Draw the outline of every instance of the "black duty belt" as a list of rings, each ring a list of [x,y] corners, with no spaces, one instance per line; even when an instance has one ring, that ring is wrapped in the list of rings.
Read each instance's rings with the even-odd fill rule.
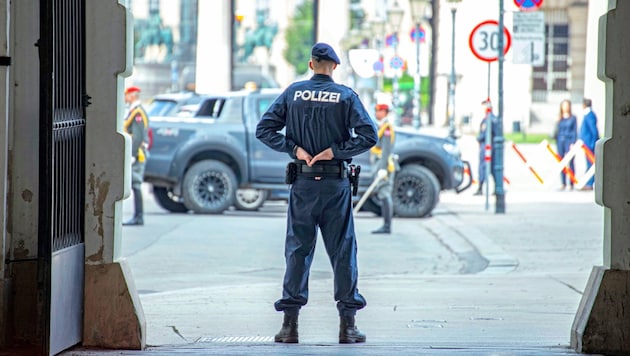
[[[298,173],[311,173],[315,174],[320,173],[326,173],[339,174],[341,171],[341,165],[318,165],[310,166],[303,164],[298,164]]]
[[[337,178],[347,178],[347,169],[344,162],[341,162],[333,164],[317,164],[310,166],[300,162],[295,164],[298,166],[296,172],[298,176],[318,177]]]

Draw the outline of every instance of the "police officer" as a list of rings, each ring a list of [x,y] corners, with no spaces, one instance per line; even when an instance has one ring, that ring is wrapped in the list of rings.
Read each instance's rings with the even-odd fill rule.
[[[334,296],[340,318],[339,343],[365,342],[366,336],[355,326],[355,313],[366,305],[365,299],[358,291],[357,248],[353,220],[350,182],[346,175],[347,165],[353,157],[370,149],[377,141],[376,127],[356,93],[352,89],[334,82],[332,78],[333,71],[341,62],[332,47],[324,43],[317,43],[312,47],[309,67],[315,73],[310,79],[293,83],[281,94],[264,114],[257,127],[256,137],[276,151],[285,152],[294,160],[296,176],[290,190],[285,247],[286,270],[284,276],[282,297],[274,303],[275,309],[284,313],[282,328],[275,337],[275,342],[298,343],[298,313],[308,300],[308,282],[310,266],[313,259],[318,227],[321,232],[324,244],[333,268],[334,278]],[[280,131],[286,127],[286,135]]]
[[[393,206],[392,195],[393,185],[396,168],[396,163],[392,152],[395,140],[395,133],[393,125],[388,121],[389,107],[387,104],[377,104],[375,107],[375,117],[379,125],[378,136],[379,139],[377,145],[371,148],[371,157],[374,167],[374,180],[376,185],[374,189],[375,194],[381,203],[381,210],[384,221],[383,226],[371,232],[375,234],[390,234],[393,214]]]
[[[487,179],[487,162],[485,160],[485,149],[487,134],[488,121],[490,120],[491,124],[491,140],[489,144],[491,145],[491,160],[494,155],[494,146],[492,141],[496,135],[497,125],[497,120],[492,111],[492,104],[488,98],[481,103],[484,116],[480,124],[479,132],[476,138],[479,144],[479,161],[478,170],[479,178],[478,182],[479,186],[477,191],[473,195],[480,196],[483,192],[483,186]],[[490,169],[494,179],[495,172],[493,164]],[[490,163],[492,164],[492,159]]]
[[[124,123],[124,130],[131,136],[132,146],[131,150],[132,154],[132,188],[135,212],[131,219],[123,223],[123,225],[143,225],[143,208],[142,185],[147,155],[148,135],[148,129],[149,121],[148,116],[139,99],[140,89],[134,85],[125,89],[124,99],[126,104],[128,105],[126,117]]]

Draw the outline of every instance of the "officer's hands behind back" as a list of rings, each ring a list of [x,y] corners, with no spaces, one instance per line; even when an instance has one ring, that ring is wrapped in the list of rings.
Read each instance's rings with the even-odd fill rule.
[[[323,151],[319,153],[314,157],[311,159],[306,161],[308,166],[312,166],[318,161],[331,160],[335,157],[333,153],[332,148],[328,148]]]
[[[302,160],[306,162],[308,166],[311,166],[311,163],[310,163],[313,157],[312,157],[310,153],[309,153],[301,147],[298,147],[296,151],[296,157],[298,160]]]

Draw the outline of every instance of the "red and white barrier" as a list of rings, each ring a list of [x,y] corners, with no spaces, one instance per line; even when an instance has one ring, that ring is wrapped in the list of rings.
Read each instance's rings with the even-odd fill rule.
[[[523,154],[517,147],[515,143],[511,142],[509,144],[529,170],[532,173],[539,183],[544,184],[544,180],[541,177],[528,161]]]
[[[591,150],[580,140],[578,140],[574,143],[569,151],[564,157],[560,157],[553,149],[546,139],[543,142],[549,152],[553,155],[557,162],[557,165],[553,167],[551,174],[557,174],[564,170],[564,171],[569,177],[577,189],[581,189],[595,173],[595,156]],[[568,166],[569,161],[575,158],[575,157],[581,150],[583,150],[587,158],[593,165],[581,176],[577,178],[572,170]]]

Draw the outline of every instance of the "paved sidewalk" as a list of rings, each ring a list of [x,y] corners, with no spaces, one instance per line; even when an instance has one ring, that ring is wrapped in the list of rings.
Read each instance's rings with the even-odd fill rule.
[[[275,344],[272,339],[281,322],[281,315],[273,310],[272,302],[277,298],[279,283],[261,283],[242,286],[216,286],[142,295],[141,300],[147,321],[148,347],[142,351],[71,350],[62,355],[163,355],[182,354],[205,355],[549,355],[575,355],[569,347],[571,325],[592,266],[602,264],[602,208],[593,203],[593,192],[558,192],[547,190],[530,191],[515,184],[508,188],[505,214],[495,214],[493,205],[485,211],[483,197],[472,197],[472,189],[461,194],[445,193],[432,218],[416,220],[418,224],[428,231],[465,264],[460,274],[368,276],[360,278],[360,290],[368,299],[368,306],[357,315],[357,324],[367,335],[368,343],[357,345],[337,345],[338,318],[330,294],[331,279],[312,280],[309,303],[300,316],[300,345]],[[175,326],[202,330],[206,336],[191,340],[182,336],[192,334]]]

